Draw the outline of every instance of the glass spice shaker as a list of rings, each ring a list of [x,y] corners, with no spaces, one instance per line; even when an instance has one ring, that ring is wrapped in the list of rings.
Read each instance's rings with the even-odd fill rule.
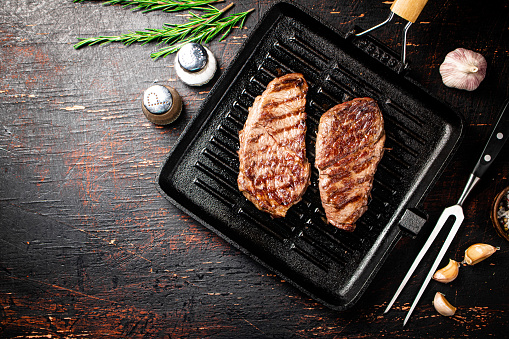
[[[153,85],[146,90],[145,90],[142,101],[142,110],[148,120],[157,125],[166,125],[176,120],[182,111],[182,99],[178,92],[172,87],[164,85]]]
[[[207,48],[197,43],[192,42],[186,44],[180,48],[175,58],[175,69],[178,77],[186,84],[190,86],[200,86],[206,84],[213,78],[217,68],[217,62],[211,51]]]

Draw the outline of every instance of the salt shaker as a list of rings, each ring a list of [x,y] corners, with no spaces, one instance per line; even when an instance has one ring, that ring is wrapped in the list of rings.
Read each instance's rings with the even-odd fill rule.
[[[213,77],[217,68],[217,62],[213,54],[208,48],[197,43],[192,42],[186,44],[180,48],[175,58],[175,67],[178,77],[185,83],[190,86],[200,86],[209,82]]]
[[[142,110],[148,120],[158,125],[165,125],[169,124],[178,118],[182,110],[182,99],[177,91],[172,87],[164,85],[153,85],[146,90],[145,90],[142,101]]]

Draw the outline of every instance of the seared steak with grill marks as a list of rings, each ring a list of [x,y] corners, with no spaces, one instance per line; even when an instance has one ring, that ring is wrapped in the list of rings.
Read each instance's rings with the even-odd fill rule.
[[[259,209],[267,212],[276,217],[284,217],[290,207],[300,201],[302,196],[310,181],[310,165],[306,157],[306,147],[305,143],[306,127],[305,98],[309,87],[302,74],[294,73],[282,76],[271,81],[261,96],[256,97],[253,106],[249,108],[249,114],[243,129],[239,133],[240,148],[238,153],[240,163],[239,174],[237,179],[239,190]]]
[[[316,156],[315,165],[319,172],[319,185],[321,201],[325,211],[328,222],[341,229],[351,231],[355,230],[355,223],[366,210],[376,168],[383,154],[385,135],[381,111],[375,101],[370,98],[359,98],[335,106],[322,115],[319,124],[316,143]]]

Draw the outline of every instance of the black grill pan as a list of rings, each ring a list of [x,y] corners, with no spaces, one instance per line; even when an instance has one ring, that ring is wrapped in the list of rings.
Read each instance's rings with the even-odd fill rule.
[[[162,193],[175,205],[232,244],[316,300],[334,309],[341,310],[353,305],[368,285],[396,242],[405,231],[415,235],[426,220],[418,210],[423,199],[452,155],[462,134],[463,119],[406,77],[398,56],[371,37],[356,38],[353,34],[341,34],[292,4],[280,2],[270,8],[209,94],[196,117],[188,125],[162,167],[157,180]],[[273,219],[267,214],[256,209],[238,190],[236,181],[238,173],[238,135],[248,115],[248,109],[272,78],[291,72],[301,72],[310,86],[307,98],[307,148],[309,163],[314,164],[314,145],[319,119],[326,110],[338,103],[358,97],[371,97],[377,101],[383,113],[387,137],[385,153],[377,170],[368,210],[360,219],[354,232],[348,233],[327,225],[319,197],[316,169],[312,172],[311,183],[301,202],[291,208],[284,219]]]

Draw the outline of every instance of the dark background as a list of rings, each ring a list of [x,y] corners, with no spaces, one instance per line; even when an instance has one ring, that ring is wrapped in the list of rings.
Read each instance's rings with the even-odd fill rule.
[[[0,10],[0,337],[188,338],[397,337],[503,337],[509,325],[508,294],[509,244],[497,235],[489,218],[489,209],[497,192],[509,185],[509,149],[507,145],[465,204],[465,220],[446,256],[461,261],[466,247],[479,241],[501,247],[495,255],[474,267],[460,267],[460,276],[452,283],[443,285],[432,281],[406,328],[401,323],[427,270],[418,270],[391,312],[383,315],[384,309],[444,207],[456,203],[508,92],[508,43],[509,14],[507,1],[430,1],[409,33],[407,52],[411,77],[465,118],[464,137],[458,151],[424,203],[430,219],[416,239],[403,237],[358,303],[346,312],[332,311],[314,301],[256,263],[170,204],[157,190],[156,174],[188,122],[196,115],[203,100],[272,1],[237,0],[230,14],[254,8],[242,30],[234,30],[226,40],[209,44],[221,67],[212,83],[199,88],[188,87],[176,78],[172,56],[154,62],[148,55],[157,49],[155,44],[124,46],[119,44],[73,49],[77,37],[121,34],[131,30],[161,27],[164,22],[182,23],[187,20],[183,13],[139,13],[89,0],[83,3],[44,0],[40,1],[5,1]],[[356,25],[368,28],[386,19],[391,1],[324,1],[298,0],[299,4],[342,32]],[[460,46],[483,54],[488,62],[487,77],[477,90],[470,92],[444,87],[438,69],[447,53]],[[179,120],[167,127],[159,127],[146,120],[139,106],[143,91],[155,81],[175,87],[183,97],[185,108]],[[373,34],[399,52],[404,21],[400,19]],[[435,290],[441,290],[459,311],[450,319],[438,315],[431,303]],[[424,259],[424,268],[433,262],[433,253]]]

